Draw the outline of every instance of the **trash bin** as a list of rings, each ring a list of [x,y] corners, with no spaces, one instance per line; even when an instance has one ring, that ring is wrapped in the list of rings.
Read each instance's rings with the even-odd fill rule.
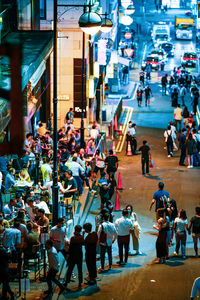
[[[102,110],[102,120],[103,122],[106,121],[106,116],[107,118],[106,114],[106,110]]]

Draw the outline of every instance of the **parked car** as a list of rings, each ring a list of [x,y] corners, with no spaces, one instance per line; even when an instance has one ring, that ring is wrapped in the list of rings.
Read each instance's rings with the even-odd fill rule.
[[[185,52],[182,57],[181,62],[182,60],[182,66],[187,67],[196,67],[197,60],[197,56],[195,52]]]

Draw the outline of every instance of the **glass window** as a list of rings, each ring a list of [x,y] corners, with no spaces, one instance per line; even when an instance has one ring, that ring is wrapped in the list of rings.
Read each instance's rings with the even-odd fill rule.
[[[40,19],[46,19],[46,0],[40,0]]]

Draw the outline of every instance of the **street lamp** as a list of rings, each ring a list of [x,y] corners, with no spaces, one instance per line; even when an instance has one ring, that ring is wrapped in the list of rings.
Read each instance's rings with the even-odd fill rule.
[[[113,24],[111,20],[112,19],[110,19],[106,16],[109,14],[105,13],[105,18],[102,19],[101,28],[100,27],[101,32],[106,33],[108,33],[112,30]]]
[[[54,16],[53,37],[54,35],[53,42],[54,47],[53,56],[53,152],[53,177],[52,193],[53,207],[53,225],[57,225],[58,215],[58,189],[59,191],[58,182],[58,174],[57,170],[58,164],[58,160],[57,156],[58,152],[58,147],[57,124],[57,101],[58,103],[57,94],[57,7],[84,7],[84,14],[82,14],[79,20],[79,25],[83,32],[83,37],[82,60],[82,91],[81,114],[81,139],[80,143],[81,147],[84,147],[84,97],[85,85],[84,87],[85,81],[85,67],[84,63],[85,51],[85,33],[92,35],[96,34],[100,29],[102,20],[100,16],[95,13],[90,11],[91,9],[91,4],[87,5],[69,4],[57,4],[57,0],[54,0]],[[86,7],[89,7],[89,12],[85,12]]]

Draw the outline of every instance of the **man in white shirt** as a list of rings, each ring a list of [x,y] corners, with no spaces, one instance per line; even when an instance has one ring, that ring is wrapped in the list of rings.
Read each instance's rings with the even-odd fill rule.
[[[64,287],[60,282],[60,281],[56,279],[56,274],[58,273],[60,266],[57,250],[53,247],[53,243],[51,240],[47,240],[45,246],[47,250],[48,260],[49,266],[49,270],[46,279],[48,286],[48,290],[43,293],[49,295],[53,292],[52,281],[57,285],[59,286],[60,290],[59,295],[63,292],[65,288]]]
[[[77,157],[73,157],[72,160],[73,161],[67,161],[65,164],[66,167],[68,167],[68,169],[72,171],[72,175],[75,179],[77,183],[79,192],[79,194],[80,196],[83,192],[83,188],[82,181],[80,176],[81,174],[83,175],[85,171],[84,170],[81,166],[77,161]]]
[[[98,231],[98,237],[99,239],[102,231],[103,230],[106,234],[106,242],[104,243],[100,241],[101,260],[101,271],[104,272],[105,254],[107,250],[109,262],[109,269],[112,269],[112,245],[115,241],[117,237],[117,232],[115,227],[114,224],[108,221],[109,219],[109,214],[105,214],[103,218],[103,223],[99,226]]]
[[[175,126],[177,130],[177,131],[181,132],[181,127],[182,113],[182,109],[180,108],[180,104],[177,104],[177,108],[175,109],[174,110],[174,115],[173,119],[175,120]]]
[[[196,278],[193,284],[193,285],[191,293],[191,300],[193,300],[194,299],[198,289],[199,296],[200,298],[200,277],[199,277],[197,278]]]
[[[66,258],[66,254],[67,253],[63,252],[65,242],[65,238],[67,233],[67,229],[65,225],[64,224],[64,220],[63,218],[59,218],[56,226],[52,227],[52,228],[50,232],[50,240],[52,240],[54,246],[59,253],[59,251],[63,254],[64,258]]]
[[[119,257],[119,262],[116,262],[120,265],[124,265],[127,263],[128,257],[128,253],[130,237],[130,230],[134,230],[134,228],[132,222],[128,217],[128,211],[125,209],[123,209],[122,213],[122,217],[116,220],[115,225],[118,235],[118,239]],[[125,260],[123,263],[123,246],[125,249]]]
[[[91,130],[90,130],[89,134],[92,139],[93,137],[96,142],[99,133],[97,127],[96,129],[95,125],[93,125]]]

